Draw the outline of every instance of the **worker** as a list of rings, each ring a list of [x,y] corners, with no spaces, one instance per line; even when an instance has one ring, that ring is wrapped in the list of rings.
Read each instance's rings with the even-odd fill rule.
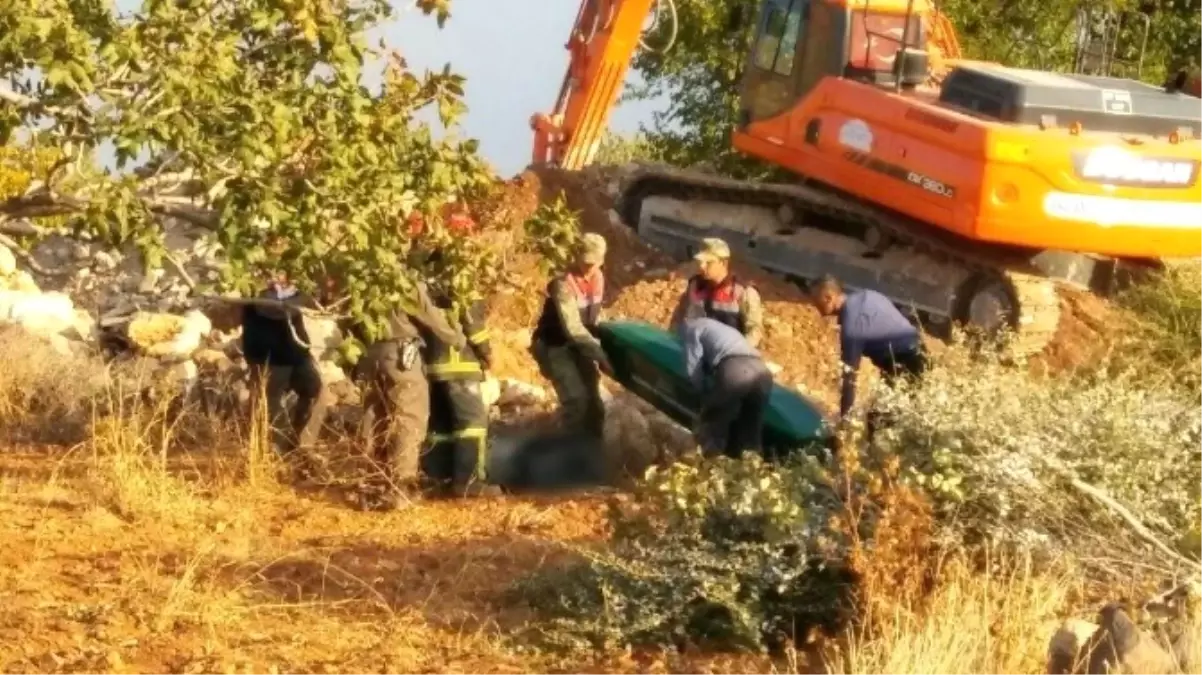
[[[720,321],[704,316],[702,308],[694,307],[687,311],[678,329],[684,355],[686,376],[701,394],[697,439],[705,456],[724,455],[738,460],[747,451],[762,452],[762,428],[773,386],[772,374],[758,352],[739,331]]]
[[[309,339],[300,309],[310,305],[311,301],[290,283],[286,274],[278,273],[269,283],[259,299],[278,301],[278,307],[267,304],[247,304],[243,306],[241,339],[243,355],[249,366],[252,390],[255,394],[256,407],[264,396],[273,446],[280,455],[291,461],[301,474],[312,473],[316,458],[312,453],[325,418],[328,404],[317,364],[309,349]],[[285,399],[290,391],[298,396],[290,420],[286,420]]]
[[[381,485],[367,493],[364,506],[372,510],[392,510],[412,501],[419,495],[420,457],[430,420],[430,392],[422,352],[425,346],[423,330],[456,350],[464,348],[466,341],[461,331],[449,324],[444,311],[435,306],[424,283],[417,283],[412,293],[412,300],[393,311],[385,327],[386,334],[370,344],[358,367],[365,386],[363,431],[368,437],[372,454],[383,467]]]
[[[863,290],[845,293],[838,281],[826,275],[810,288],[811,300],[821,315],[838,317],[841,357],[843,369],[840,403],[840,418],[845,419],[855,403],[858,371],[862,358],[866,357],[879,369],[886,384],[891,386],[903,375],[921,377],[927,364],[918,331],[887,297],[875,291]]]
[[[543,309],[532,336],[531,350],[543,376],[551,382],[559,399],[562,424],[569,430],[579,430],[598,438],[603,436],[605,409],[600,393],[600,379],[598,367],[610,373],[610,365],[600,342],[592,332],[601,320],[604,289],[603,265],[608,244],[600,234],[586,233],[579,241],[570,267],[548,284]]]
[[[497,492],[496,487],[487,484],[487,453],[489,413],[480,387],[491,364],[491,348],[488,330],[484,327],[485,309],[483,301],[476,301],[462,311],[453,310],[449,295],[437,293],[433,297],[437,306],[448,312],[450,322],[466,339],[464,344],[457,346],[424,329],[426,368],[430,389],[429,453],[425,471],[438,490],[452,495],[468,497],[489,495]]]
[[[737,329],[747,340],[752,347],[758,349],[763,340],[763,314],[761,297],[755,288],[738,280],[732,272],[730,263],[731,252],[726,242],[718,238],[704,238],[702,242],[702,248],[694,257],[700,268],[700,272],[689,279],[685,290],[682,294],[669,324],[672,329],[676,329],[690,307],[699,307],[704,311],[704,315]]]

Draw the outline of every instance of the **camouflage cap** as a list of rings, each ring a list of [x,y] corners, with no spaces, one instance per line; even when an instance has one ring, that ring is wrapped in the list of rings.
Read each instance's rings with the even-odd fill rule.
[[[702,240],[702,247],[700,251],[694,255],[694,260],[700,262],[704,262],[729,259],[731,255],[730,249],[727,243],[721,239],[717,238],[706,238]]]
[[[581,238],[578,244],[578,253],[580,260],[586,264],[595,265],[603,264],[607,250],[607,242],[601,235],[594,233],[586,233]]]

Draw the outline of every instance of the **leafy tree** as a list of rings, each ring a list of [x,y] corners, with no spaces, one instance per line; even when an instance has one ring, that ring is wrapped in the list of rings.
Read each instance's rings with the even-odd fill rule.
[[[61,149],[62,156],[33,190],[0,203],[0,230],[21,218],[67,214],[100,239],[115,245],[136,244],[152,266],[161,261],[164,217],[178,218],[211,230],[229,260],[221,286],[244,293],[253,292],[258,277],[267,270],[285,271],[299,286],[328,300],[338,299],[373,332],[381,316],[428,271],[461,299],[486,285],[496,266],[470,237],[452,236],[442,222],[448,206],[477,198],[491,187],[493,179],[471,141],[439,140],[414,117],[423,108],[435,106],[444,125],[451,126],[461,111],[463,78],[448,70],[415,76],[399,55],[370,48],[364,36],[395,13],[388,0],[145,0],[134,15],[120,18],[104,0],[0,0],[0,143],[20,130],[37,146]],[[115,148],[118,173],[91,176],[73,185],[65,180],[107,143]],[[410,252],[436,246],[456,265],[427,271]],[[382,87],[375,93],[364,86],[364,71],[373,56],[388,57]],[[449,0],[417,0],[416,7],[442,24],[449,17]],[[150,162],[129,172],[134,162],[147,156]]]
[[[730,31],[729,18],[733,8],[747,6],[743,0],[677,0],[678,26],[674,41],[668,43],[669,22],[660,22],[654,30],[662,34],[649,36],[648,44],[667,46],[662,50],[641,50],[632,64],[644,83],[629,90],[627,98],[637,100],[664,99],[670,101],[667,109],[654,113],[651,131],[645,130],[652,145],[654,158],[674,165],[687,166],[704,164],[721,173],[745,177],[763,175],[767,169],[732,152],[730,148],[730,131],[737,114],[739,83],[751,32],[747,30]]]

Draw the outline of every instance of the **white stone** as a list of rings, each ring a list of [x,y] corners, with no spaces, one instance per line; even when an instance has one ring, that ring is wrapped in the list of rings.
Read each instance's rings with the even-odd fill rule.
[[[320,317],[304,316],[304,323],[309,338],[310,350],[318,360],[322,360],[336,351],[343,341],[343,336],[334,319]]]
[[[330,361],[320,361],[318,364],[318,369],[320,373],[323,385],[329,385],[348,380],[342,368],[335,363]]]
[[[15,255],[6,246],[0,245],[0,277],[5,277],[14,273],[17,268]]]
[[[116,259],[113,255],[106,251],[96,251],[93,255],[93,264],[101,271],[109,271],[116,268],[118,263]]]
[[[19,325],[34,334],[47,336],[59,333],[73,325],[75,320],[73,303],[69,297],[61,293],[46,293],[22,291],[0,291],[0,323],[9,323]]]
[[[480,390],[482,399],[486,407],[490,408],[497,403],[501,395],[501,384],[495,377],[489,376],[480,384]]]

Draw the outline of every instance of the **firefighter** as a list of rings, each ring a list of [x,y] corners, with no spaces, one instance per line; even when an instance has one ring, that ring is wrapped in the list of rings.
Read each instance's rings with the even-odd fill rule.
[[[430,388],[426,375],[422,351],[426,346],[423,331],[455,349],[462,349],[466,342],[461,332],[449,323],[443,310],[435,305],[424,283],[415,286],[412,300],[394,311],[386,327],[387,334],[370,344],[359,365],[361,377],[366,385],[362,433],[367,435],[373,455],[383,468],[383,484],[368,494],[363,506],[372,510],[389,510],[397,508],[418,496],[421,451],[430,421]]]
[[[310,299],[298,291],[281,272],[271,280],[259,299],[279,301],[279,307],[268,304],[245,304],[242,309],[242,351],[250,369],[251,386],[256,402],[265,399],[273,446],[280,455],[291,461],[303,473],[311,472],[315,458],[312,453],[325,418],[328,404],[319,369],[309,349],[309,339],[300,309],[310,304]],[[286,412],[285,398],[290,391],[298,397],[289,420]]]
[[[753,349],[758,349],[763,339],[763,314],[761,297],[755,288],[738,280],[730,269],[731,252],[726,242],[717,238],[704,238],[702,242],[702,249],[694,257],[700,268],[700,272],[689,280],[670,321],[670,329],[676,332],[691,307],[697,307],[703,310],[703,316],[714,319],[736,329],[743,334]]]
[[[483,301],[476,301],[463,311],[454,311],[449,298],[444,294],[435,294],[435,303],[450,315],[450,323],[466,337],[465,344],[457,347],[426,330],[422,331],[426,343],[425,358],[430,390],[430,418],[428,440],[430,447],[426,460],[426,474],[438,491],[460,496],[482,496],[497,493],[496,487],[486,484],[487,452],[489,413],[480,387],[491,364],[491,348],[488,331],[485,325],[485,307]]]
[[[598,234],[588,233],[582,237],[574,260],[568,270],[551,281],[547,287],[545,304],[533,334],[531,350],[543,376],[551,382],[559,399],[563,423],[569,430],[581,429],[598,438],[602,438],[604,425],[604,406],[600,395],[598,366],[609,372],[610,365],[599,341],[591,332],[601,319],[604,284],[602,269],[607,247],[605,239]]]

